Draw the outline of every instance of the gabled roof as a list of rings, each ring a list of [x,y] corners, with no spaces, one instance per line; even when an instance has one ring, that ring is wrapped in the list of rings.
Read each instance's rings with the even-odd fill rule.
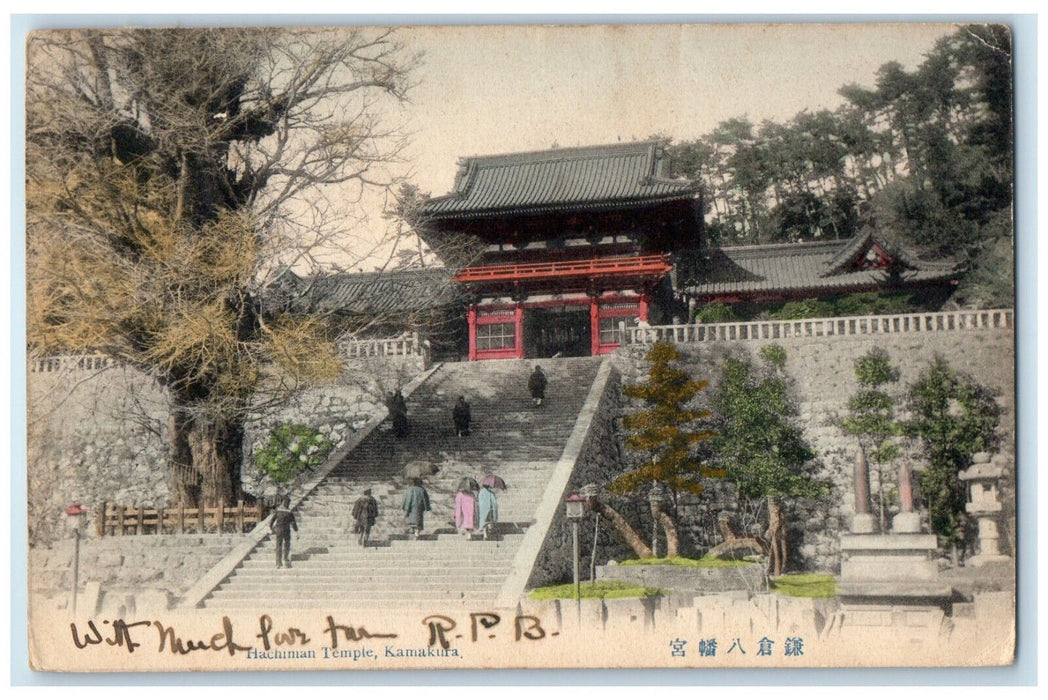
[[[423,268],[408,270],[356,273],[341,273],[302,279],[289,300],[291,308],[300,312],[374,315],[395,315],[429,310],[454,302],[458,295],[452,280],[454,272],[446,268]]]
[[[858,263],[874,244],[889,252],[901,266],[900,277],[903,285],[943,282],[956,278],[964,264],[954,260],[925,261],[908,252],[903,253],[881,244],[868,230],[851,239],[841,241],[714,248],[704,254],[697,251],[682,255],[678,260],[678,277],[681,286],[690,294],[698,296],[809,291],[813,293],[831,293],[885,287],[889,280],[889,271],[883,268],[862,268]]]
[[[666,162],[664,144],[658,141],[639,142],[466,158],[461,160],[453,191],[448,195],[430,199],[420,207],[421,216],[432,219],[504,215],[508,213],[535,213],[565,209],[608,209],[637,204],[691,197],[699,188],[695,182],[665,178]]]

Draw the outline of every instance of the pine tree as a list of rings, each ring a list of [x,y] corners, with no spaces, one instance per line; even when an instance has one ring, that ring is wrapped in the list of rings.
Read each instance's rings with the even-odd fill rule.
[[[625,386],[623,391],[626,396],[643,401],[646,407],[623,418],[623,427],[630,432],[625,442],[627,449],[644,456],[644,462],[638,467],[619,476],[609,486],[609,492],[632,495],[646,487],[655,490],[650,499],[653,520],[665,531],[668,557],[677,556],[679,539],[675,519],[662,510],[659,488],[669,489],[675,512],[678,495],[683,492],[697,494],[702,492],[704,479],[722,476],[722,472],[709,466],[700,457],[698,446],[714,437],[715,433],[700,423],[710,416],[708,411],[688,407],[689,403],[707,386],[709,382],[693,380],[686,371],[674,365],[682,356],[671,343],[657,342],[645,358],[651,363],[646,382]]]

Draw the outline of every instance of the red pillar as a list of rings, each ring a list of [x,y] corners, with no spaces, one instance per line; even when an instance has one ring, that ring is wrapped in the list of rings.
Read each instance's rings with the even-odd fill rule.
[[[523,310],[522,303],[517,302],[514,312],[515,334],[515,357],[522,360],[524,356],[523,343]]]
[[[471,304],[468,308],[467,312],[468,332],[468,357],[469,361],[475,361],[477,358],[476,339],[477,323],[477,311],[476,306]]]
[[[599,316],[597,296],[590,296],[590,313],[591,335],[591,355],[595,356],[599,354],[600,339]]]
[[[651,295],[646,293],[641,295],[638,308],[638,316],[640,321],[648,322],[649,306],[651,299]]]

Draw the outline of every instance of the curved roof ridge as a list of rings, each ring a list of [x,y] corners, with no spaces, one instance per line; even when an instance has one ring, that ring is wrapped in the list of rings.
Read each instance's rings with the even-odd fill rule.
[[[837,247],[846,245],[851,239],[835,239],[831,240],[798,242],[785,242],[766,244],[754,244],[731,246],[715,246],[719,250],[731,255],[762,254],[777,252],[800,254],[835,251]]]
[[[459,164],[475,163],[479,165],[494,165],[531,162],[551,162],[561,160],[573,160],[589,157],[593,158],[639,152],[666,143],[666,140],[651,139],[642,141],[619,142],[604,144],[564,147],[516,152],[507,152],[492,154],[467,156],[459,159]]]

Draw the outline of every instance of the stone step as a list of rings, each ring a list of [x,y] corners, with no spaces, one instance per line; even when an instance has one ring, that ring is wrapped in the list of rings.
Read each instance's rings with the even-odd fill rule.
[[[394,609],[399,612],[406,610],[414,610],[427,613],[433,612],[433,608],[440,610],[450,607],[457,609],[462,608],[482,608],[490,607],[496,599],[496,595],[475,597],[463,592],[457,596],[435,597],[405,599],[396,597],[381,598],[371,597],[348,600],[343,596],[337,596],[295,601],[303,608],[326,607],[333,610],[346,609],[355,609],[361,605],[366,605],[369,610],[380,609]],[[261,596],[254,597],[224,598],[220,600],[206,599],[205,606],[224,609],[258,609],[266,607],[271,601]],[[284,608],[293,607],[287,604]]]
[[[482,569],[497,566],[508,566],[513,560],[515,552],[504,555],[476,556],[464,556],[446,552],[427,558],[419,556],[410,556],[395,558],[384,558],[379,562],[377,557],[362,557],[348,552],[344,554],[327,554],[308,557],[292,554],[291,560],[294,566],[306,570],[338,568],[352,569],[357,566],[366,571],[376,571],[380,569],[410,569],[417,570],[426,569],[447,570],[453,567]],[[269,556],[253,557],[236,568],[234,573],[243,573],[255,570],[266,570],[274,566],[275,552]]]
[[[467,600],[494,600],[511,567],[526,528],[534,521],[535,513],[601,362],[597,358],[581,358],[542,362],[551,383],[543,407],[534,407],[525,385],[535,363],[531,360],[446,364],[433,374],[408,399],[409,435],[405,440],[393,437],[386,423],[363,440],[297,510],[301,530],[292,538],[292,569],[274,570],[272,537],[266,538],[205,603],[231,607],[254,607],[273,598],[306,607],[346,605],[346,596],[370,604],[398,607],[431,601],[448,605]],[[500,528],[497,540],[461,537],[453,528],[453,496],[460,478],[467,475],[477,478],[491,465],[510,485],[510,490],[499,496]],[[424,479],[434,509],[428,515],[426,532],[418,539],[407,539],[399,501],[408,481],[403,476],[404,465],[413,460],[426,460],[441,466],[441,471]],[[369,546],[361,549],[351,531],[351,506],[365,488],[371,488],[381,508]],[[454,436],[450,416],[452,403],[458,395],[468,396],[475,417],[470,436]]]

